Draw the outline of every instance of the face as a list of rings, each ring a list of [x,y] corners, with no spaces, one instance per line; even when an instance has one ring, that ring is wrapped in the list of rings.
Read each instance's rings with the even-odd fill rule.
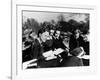
[[[53,35],[54,34],[54,30],[50,30],[50,35]]]
[[[76,38],[79,38],[79,34],[80,36],[79,32],[76,32],[75,35]]]
[[[55,36],[58,37],[60,36],[60,31],[56,31],[56,32]]]
[[[69,38],[64,38],[64,40],[67,44],[69,42]]]
[[[33,32],[29,35],[34,39],[38,38],[37,37],[36,33]]]
[[[87,36],[85,35],[83,38],[85,42],[88,42],[89,41]]]
[[[47,42],[46,41],[49,37],[49,32],[45,31],[47,32],[42,33],[40,36],[40,37],[43,42]]]
[[[78,38],[79,38],[80,34],[80,31],[77,29],[75,32],[75,37]]]

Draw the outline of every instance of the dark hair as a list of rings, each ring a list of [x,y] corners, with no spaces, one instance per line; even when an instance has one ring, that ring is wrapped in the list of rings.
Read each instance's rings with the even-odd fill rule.
[[[42,28],[38,31],[38,38],[40,33],[41,34],[45,32],[45,30],[46,29]]]

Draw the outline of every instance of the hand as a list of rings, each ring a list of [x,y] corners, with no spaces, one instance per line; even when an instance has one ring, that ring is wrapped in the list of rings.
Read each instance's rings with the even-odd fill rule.
[[[34,59],[23,63],[23,69],[25,69],[30,66],[37,66],[37,63],[31,64],[29,64],[38,60],[36,59]]]

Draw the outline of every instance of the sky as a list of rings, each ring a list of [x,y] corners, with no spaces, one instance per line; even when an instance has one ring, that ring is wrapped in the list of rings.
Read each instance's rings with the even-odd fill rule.
[[[51,12],[41,12],[37,11],[39,12],[29,11],[23,11],[23,21],[24,23],[27,19],[28,18],[33,18],[39,22],[49,21],[54,20],[54,21],[58,21],[58,16],[62,14],[65,18],[66,21],[70,21],[68,20],[73,19],[79,22],[81,21],[86,22],[86,18],[89,18],[89,14],[81,13],[66,13],[68,12],[64,13],[59,13],[55,12],[57,13]]]

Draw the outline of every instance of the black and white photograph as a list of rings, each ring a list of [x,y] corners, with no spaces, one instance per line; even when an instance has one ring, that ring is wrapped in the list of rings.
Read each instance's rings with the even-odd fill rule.
[[[16,5],[14,4],[13,3],[12,20],[12,65],[12,79],[21,80],[27,80],[39,78],[41,79],[44,78],[60,77],[73,76],[77,75],[78,76],[84,75],[93,74],[97,72],[97,66],[96,62],[97,57],[96,50],[96,11],[94,7],[90,6],[85,6],[65,5],[56,4],[56,5],[51,4],[47,5],[48,4],[35,5],[35,3],[24,3],[23,1],[23,4],[19,2],[17,4],[15,1]]]
[[[22,69],[29,69],[48,68],[57,68],[62,67],[60,68],[67,67],[65,68],[72,67],[79,67],[90,66],[90,33],[90,15],[89,13],[67,12],[44,11],[26,10],[23,10],[22,13],[22,52]]]

